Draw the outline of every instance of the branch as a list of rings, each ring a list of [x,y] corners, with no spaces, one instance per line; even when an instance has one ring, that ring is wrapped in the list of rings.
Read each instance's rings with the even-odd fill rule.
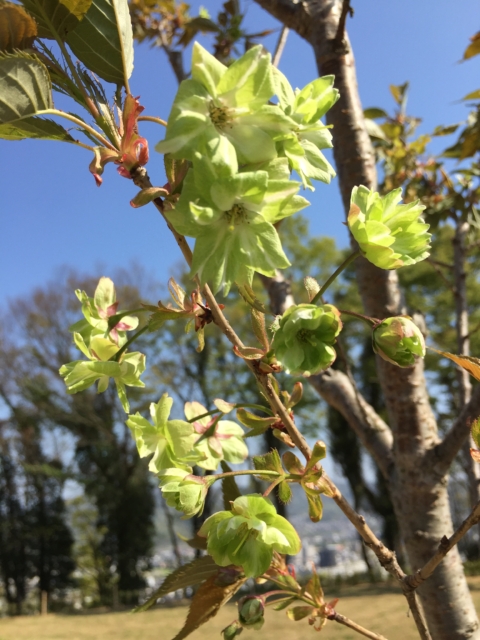
[[[343,45],[345,38],[345,29],[347,16],[349,13],[352,18],[354,12],[352,7],[350,5],[350,0],[343,0],[342,10],[338,24],[337,31],[334,39],[335,45],[335,49]]]
[[[255,0],[257,4],[263,8],[269,13],[280,21],[285,26],[297,32],[302,37],[309,41],[313,32],[314,26],[309,19],[309,7],[303,2],[296,2],[293,0]]]
[[[393,438],[391,430],[388,426],[359,392],[354,383],[346,374],[338,370],[331,368],[322,373],[311,377],[307,380],[321,397],[331,406],[341,413],[360,440],[362,444],[374,459],[382,474],[387,480],[390,476],[393,464],[392,450],[393,446]]]
[[[436,471],[443,474],[447,473],[451,464],[469,435],[471,422],[480,415],[480,385],[476,385],[473,390],[472,396],[470,400],[464,407],[462,411],[449,431],[447,432],[442,441],[427,454],[427,458],[430,457]]]
[[[288,38],[289,30],[288,26],[283,26],[278,40],[276,46],[272,60],[272,66],[278,67]]]
[[[411,590],[415,589],[431,576],[434,571],[447,554],[461,539],[467,532],[471,528],[480,522],[480,500],[471,513],[463,522],[450,538],[443,537],[440,542],[438,549],[434,556],[420,569],[413,574],[405,577],[404,582]]]
[[[368,638],[375,640],[387,640],[383,635],[377,634],[373,632],[368,630],[351,620],[335,611],[327,617],[328,619],[337,622],[346,626],[360,634]]]

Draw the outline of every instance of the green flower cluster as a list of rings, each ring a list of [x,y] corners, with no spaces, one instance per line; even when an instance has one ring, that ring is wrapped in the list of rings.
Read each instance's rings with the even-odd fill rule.
[[[308,376],[316,374],[330,367],[336,359],[336,353],[333,345],[342,328],[339,311],[333,306],[328,304],[319,306],[312,304],[301,304],[290,307],[279,320],[279,326],[275,333],[272,346],[278,361],[290,374],[296,374]]]
[[[199,535],[207,538],[207,548],[208,552],[219,566],[227,566],[231,564],[242,567],[247,577],[258,577],[268,569],[271,563],[274,551],[284,554],[295,555],[301,550],[301,542],[299,536],[291,524],[284,518],[276,513],[275,508],[269,500],[259,495],[254,494],[240,497],[233,501],[231,511],[221,511],[208,518],[201,527]]]
[[[269,55],[259,46],[254,47],[228,68],[195,42],[192,59],[192,78],[181,83],[170,114],[165,139],[156,146],[158,151],[193,163],[184,183],[180,199],[166,214],[177,232],[196,239],[193,255],[192,275],[198,275],[201,284],[209,283],[215,292],[221,289],[227,294],[233,283],[251,284],[254,271],[271,277],[277,268],[286,268],[290,264],[283,250],[274,224],[308,205],[308,201],[297,195],[301,183],[290,180],[291,169],[297,170],[304,184],[311,186],[311,178],[328,182],[335,173],[319,150],[331,146],[331,138],[328,130],[319,120],[339,96],[332,86],[333,78],[320,79],[295,94],[285,78],[273,69]],[[276,92],[279,101],[277,105],[269,103]]]
[[[108,387],[111,377],[115,382],[118,394],[125,412],[129,412],[129,405],[126,394],[126,386],[144,387],[144,383],[139,379],[145,368],[145,356],[139,352],[124,352],[116,359],[116,354],[127,341],[126,331],[134,329],[138,326],[138,319],[118,312],[114,283],[108,278],[102,276],[92,299],[83,291],[78,290],[75,292],[82,305],[84,319],[71,326],[75,345],[88,359],[70,362],[62,366],[59,371],[65,382],[68,394],[74,394],[89,387],[98,381],[97,388],[98,393],[104,392]]]
[[[417,360],[425,357],[426,349],[425,343],[423,335],[411,318],[404,316],[400,316],[386,319],[376,326],[372,333],[373,350],[384,359],[393,364],[405,368],[414,366]]]
[[[390,270],[414,264],[425,259],[429,256],[431,235],[427,232],[429,227],[420,216],[422,211],[425,207],[417,200],[411,203],[399,205],[402,195],[401,188],[395,189],[383,197],[363,186],[352,189],[351,206],[347,221],[349,228],[365,257],[377,267]]]

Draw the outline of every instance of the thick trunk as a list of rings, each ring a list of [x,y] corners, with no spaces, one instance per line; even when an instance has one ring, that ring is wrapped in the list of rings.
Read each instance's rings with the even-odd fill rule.
[[[390,476],[391,493],[412,569],[418,569],[434,554],[442,537],[452,533],[452,522],[447,491],[447,478],[444,472],[437,472],[432,455],[428,455],[438,443],[437,426],[429,403],[422,363],[411,369],[400,369],[378,358],[377,364],[394,441],[393,451],[394,469]],[[343,3],[338,0],[255,0],[263,7],[307,40],[313,47],[320,75],[334,74],[341,98],[328,115],[329,124],[333,124],[334,151],[340,187],[345,208],[348,212],[351,191],[354,186],[362,184],[375,189],[376,179],[374,153],[366,129],[357,87],[354,59],[346,35],[343,41],[336,32]],[[454,548],[419,591],[432,637],[436,640],[480,639],[479,624],[464,575],[458,551]],[[379,317],[402,313],[402,300],[396,273],[377,269],[362,258],[357,263],[357,279],[365,310],[368,315]]]

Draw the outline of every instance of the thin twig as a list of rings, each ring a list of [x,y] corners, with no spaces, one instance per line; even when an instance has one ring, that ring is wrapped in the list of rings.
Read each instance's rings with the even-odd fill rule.
[[[344,625],[364,636],[373,640],[387,640],[384,635],[377,634],[365,628],[339,613],[335,611],[327,618]]]
[[[427,258],[425,262],[429,263],[436,272],[444,282],[455,297],[456,291],[454,286],[453,285],[443,273],[439,267],[437,262]]]
[[[157,124],[159,124],[165,127],[167,126],[167,122],[164,120],[158,117],[152,116],[140,116],[136,119],[139,121],[146,121],[153,122]]]
[[[272,64],[274,67],[278,67],[287,41],[290,29],[285,26],[283,26],[277,42],[276,46],[272,60]]]
[[[411,590],[415,589],[431,576],[434,571],[447,554],[459,541],[467,532],[471,528],[480,522],[480,500],[470,514],[462,523],[450,538],[444,536],[441,540],[437,551],[431,559],[420,569],[413,574],[405,577],[404,581]]]

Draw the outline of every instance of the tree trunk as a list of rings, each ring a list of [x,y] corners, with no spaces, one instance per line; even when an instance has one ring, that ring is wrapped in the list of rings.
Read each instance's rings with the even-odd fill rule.
[[[422,361],[413,369],[400,369],[377,357],[377,366],[393,435],[393,469],[388,478],[392,497],[412,570],[420,568],[435,552],[442,537],[451,535],[453,529],[447,490],[447,476],[444,468],[437,469],[434,456],[428,455],[439,443],[436,422],[429,402]],[[345,211],[349,210],[351,189],[360,184],[376,189],[375,157],[365,125],[357,87],[354,59],[346,34],[336,34],[343,3],[336,0],[255,0],[290,28],[295,30],[312,45],[320,75],[335,74],[335,86],[340,90],[340,100],[328,114],[328,122],[333,125],[334,154]],[[480,639],[479,623],[469,592],[459,554],[455,547],[419,591],[430,631],[435,640]],[[358,283],[365,310],[368,315],[381,318],[404,312],[396,271],[381,271],[362,258],[356,261]]]

